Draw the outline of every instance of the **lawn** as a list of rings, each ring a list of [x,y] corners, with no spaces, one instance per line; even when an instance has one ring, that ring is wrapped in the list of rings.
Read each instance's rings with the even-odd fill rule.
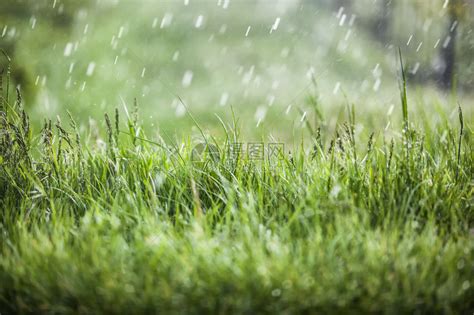
[[[355,131],[359,118],[354,106],[348,106],[345,116],[331,133],[307,122],[309,136],[296,147],[277,150],[278,154],[263,151],[263,157],[244,144],[241,152],[235,148],[240,139],[237,119],[222,123],[224,137],[217,139],[202,133],[199,151],[194,140],[186,139],[176,144],[147,137],[138,124],[138,109],[129,108],[129,117],[121,117],[119,112],[106,114],[104,130],[91,130],[84,140],[71,116],[67,121],[46,122],[41,132],[32,132],[27,114],[20,103],[4,98],[1,130],[0,189],[1,218],[0,273],[0,310],[4,313],[275,313],[379,312],[390,313],[460,313],[472,311],[474,306],[473,167],[471,118],[462,117],[461,108],[454,122],[441,114],[438,122],[408,117],[408,107],[402,86],[401,111],[403,119],[391,127],[391,137],[375,129],[369,136]],[[192,113],[187,111],[198,130],[202,130]]]

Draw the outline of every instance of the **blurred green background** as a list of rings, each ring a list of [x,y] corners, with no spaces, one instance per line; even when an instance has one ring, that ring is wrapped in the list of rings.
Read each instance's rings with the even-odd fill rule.
[[[130,111],[137,98],[142,125],[147,131],[183,135],[192,133],[193,123],[179,99],[181,98],[203,127],[210,132],[221,130],[217,115],[229,122],[233,111],[240,120],[243,133],[252,136],[271,133],[287,140],[313,113],[308,97],[317,95],[322,108],[329,116],[334,113],[333,125],[347,102],[354,103],[360,116],[373,116],[364,120],[367,125],[381,126],[388,122],[380,117],[398,111],[398,46],[403,53],[409,78],[411,100],[429,114],[433,107],[453,111],[458,100],[471,116],[474,63],[473,0],[335,0],[277,0],[273,1],[199,0],[154,1],[150,0],[22,0],[2,0],[0,7],[0,45],[12,58],[12,79],[21,89],[32,117],[38,124],[45,118],[64,117],[69,110],[84,129],[94,120],[102,124],[104,112],[112,113],[116,107],[125,115],[125,105]]]

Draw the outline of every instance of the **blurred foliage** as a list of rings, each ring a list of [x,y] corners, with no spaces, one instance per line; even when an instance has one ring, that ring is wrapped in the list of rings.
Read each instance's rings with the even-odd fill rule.
[[[299,116],[295,104],[303,106],[308,92],[309,77],[315,76],[324,103],[335,108],[345,101],[342,91],[353,101],[362,100],[366,107],[375,106],[386,114],[387,107],[397,101],[397,47],[401,47],[405,59],[410,83],[419,83],[419,88],[437,94],[435,83],[442,69],[441,50],[450,26],[448,8],[443,8],[444,0],[422,1],[396,0],[322,0],[230,1],[227,9],[222,8],[225,1],[190,1],[186,7],[183,1],[147,1],[113,0],[64,1],[5,0],[0,3],[0,44],[13,58],[14,81],[21,84],[23,92],[32,95],[39,93],[34,111],[54,117],[68,110],[85,122],[90,117],[101,117],[103,111],[132,104],[137,97],[142,115],[153,128],[157,125],[169,132],[189,130],[184,108],[177,99],[178,94],[204,123],[218,128],[212,113],[227,115],[232,105],[254,128],[256,124],[256,110],[267,111],[267,117],[281,117],[292,104],[288,117]],[[467,94],[474,85],[474,45],[472,1],[463,0],[463,13],[458,26],[457,57],[458,87]],[[188,72],[193,73],[191,85],[183,86],[183,75]],[[380,25],[386,25],[385,36],[378,36]],[[280,26],[274,33],[270,30],[278,18]],[[196,28],[196,19],[202,16],[202,26]]]
[[[23,64],[16,58],[17,52],[17,43],[21,35],[22,30],[26,27],[34,28],[38,20],[49,25],[50,29],[49,36],[54,36],[50,32],[64,32],[64,30],[70,30],[73,25],[75,16],[91,4],[94,0],[56,0],[52,1],[48,0],[2,0],[0,3],[0,19],[2,23],[3,30],[0,29],[2,37],[0,41],[0,47],[13,61],[11,73],[13,84],[19,86],[28,102],[32,102],[36,96],[37,92],[36,84],[34,84],[34,76],[31,68]],[[4,57],[0,62],[0,69],[7,69],[7,61]]]

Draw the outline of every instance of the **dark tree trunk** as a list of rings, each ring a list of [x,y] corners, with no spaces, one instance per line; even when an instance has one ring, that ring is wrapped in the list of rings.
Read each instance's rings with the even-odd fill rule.
[[[456,10],[453,8],[449,10],[449,21],[446,42],[441,48],[441,55],[443,62],[444,66],[443,70],[441,74],[441,78],[440,83],[443,88],[448,89],[452,87],[455,73],[456,57],[456,51],[455,51],[457,35],[457,19]],[[453,5],[454,7],[458,1],[453,1]]]

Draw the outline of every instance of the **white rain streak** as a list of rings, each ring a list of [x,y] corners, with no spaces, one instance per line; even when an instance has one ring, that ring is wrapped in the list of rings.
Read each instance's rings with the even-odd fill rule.
[[[381,79],[379,78],[377,78],[373,86],[373,91],[375,91],[375,92],[379,90],[381,83]]]
[[[172,57],[172,61],[176,62],[177,61],[178,61],[180,53],[181,52],[178,51],[174,52],[174,53]]]
[[[165,13],[165,14],[162,19],[160,24],[160,28],[162,29],[170,26],[172,22],[173,18],[173,15],[170,13]]]
[[[334,95],[337,94],[340,88],[341,83],[339,82],[337,82],[333,90],[333,93]]]
[[[219,102],[220,106],[225,106],[227,103],[229,98],[229,94],[226,92],[222,93],[222,94],[220,98],[220,101]]]
[[[217,2],[217,6],[221,6],[221,4],[223,9],[227,9],[229,5],[230,0],[218,0]]]
[[[416,50],[416,52],[419,52],[423,44],[423,42],[420,42]]]
[[[30,20],[32,30],[33,29],[34,29],[36,25],[37,20],[33,15]]]
[[[343,26],[345,22],[347,16],[345,15],[347,14],[343,14],[340,19],[339,24],[339,26]]]
[[[411,34],[406,44],[408,46],[409,46],[413,38],[413,34],[412,36]]]
[[[245,73],[242,79],[242,83],[245,85],[249,84],[253,76],[254,71],[256,66],[252,65],[249,70],[249,71]]]
[[[69,42],[68,42],[65,47],[64,52],[64,56],[67,57],[71,55],[74,45],[73,47],[73,43]]]
[[[277,17],[275,21],[270,30],[270,34],[274,31],[276,31],[278,29],[281,19],[280,17]]]
[[[152,28],[156,28],[156,27],[158,23],[158,18],[155,17],[153,20],[152,24]]]
[[[305,111],[302,116],[300,120],[300,122],[304,122],[307,115],[307,112]]]
[[[199,15],[196,20],[195,24],[195,28],[200,28],[203,24],[204,19],[203,15]]]
[[[391,104],[387,113],[387,116],[391,116],[393,112],[394,108],[394,106],[395,105]]]
[[[256,124],[257,128],[264,119],[265,119],[267,112],[267,108],[264,106],[259,106],[256,111],[254,117],[257,122],[257,126]]]
[[[187,70],[184,74],[182,80],[182,86],[185,87],[189,87],[191,85],[193,78],[193,72],[189,70]]]
[[[412,74],[415,75],[419,69],[420,65],[420,62],[416,62],[416,63],[411,71]]]
[[[186,112],[186,108],[183,104],[179,103],[176,106],[175,115],[178,117],[182,117],[184,116]]]
[[[248,26],[245,34],[245,37],[248,37],[249,34],[251,29],[251,26]]]
[[[95,62],[90,62],[88,65],[86,73],[87,76],[92,76],[94,72],[96,66]]]
[[[351,18],[349,22],[349,26],[351,26],[351,28],[354,24],[356,17],[356,15],[352,14]]]
[[[124,32],[124,28],[122,25],[119,29],[119,31],[117,37],[117,38],[121,39],[119,38],[122,38]]]
[[[447,48],[451,40],[451,36],[447,36],[444,42],[443,43],[443,48]]]

